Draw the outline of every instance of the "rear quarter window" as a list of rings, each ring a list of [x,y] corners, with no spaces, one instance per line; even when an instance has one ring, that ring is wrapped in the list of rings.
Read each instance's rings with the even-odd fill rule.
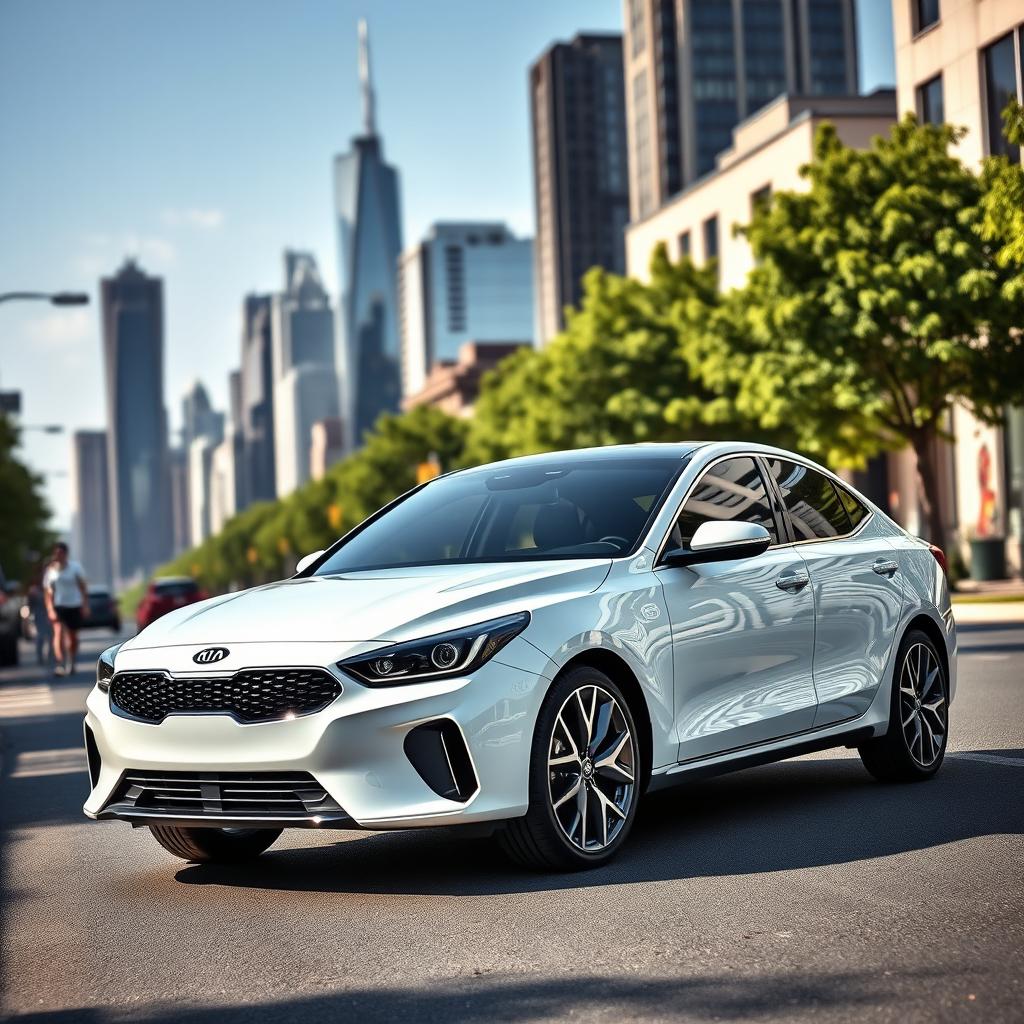
[[[788,512],[797,541],[834,538],[848,534],[852,531],[851,521],[837,489],[829,478],[806,466],[781,460],[770,460],[771,471],[776,480]]]
[[[855,530],[868,514],[867,508],[851,493],[841,486],[836,486],[839,497],[851,522],[852,528]]]

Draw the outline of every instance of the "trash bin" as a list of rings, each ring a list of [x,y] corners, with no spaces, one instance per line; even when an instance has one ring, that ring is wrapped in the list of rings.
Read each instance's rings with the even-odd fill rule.
[[[970,578],[979,581],[1001,580],[1006,578],[1005,538],[986,537],[970,539]]]

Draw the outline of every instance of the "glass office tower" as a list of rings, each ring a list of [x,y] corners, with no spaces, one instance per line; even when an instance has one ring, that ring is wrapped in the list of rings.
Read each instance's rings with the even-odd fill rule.
[[[337,368],[341,382],[341,405],[347,446],[357,448],[380,414],[399,410],[401,395],[401,378],[396,275],[402,244],[398,171],[385,162],[381,137],[376,132],[365,21],[360,23],[360,71],[363,99],[364,133],[352,140],[350,151],[335,158],[334,179],[337,226],[340,303]]]

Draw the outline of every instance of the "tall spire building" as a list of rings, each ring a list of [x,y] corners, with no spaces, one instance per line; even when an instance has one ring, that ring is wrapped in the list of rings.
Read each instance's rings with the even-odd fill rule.
[[[357,448],[380,414],[400,409],[401,383],[397,287],[397,264],[402,245],[398,170],[384,162],[382,139],[377,134],[366,22],[359,21],[359,65],[363,111],[363,133],[352,139],[349,151],[334,158],[334,180],[339,258],[338,372],[341,383],[341,406],[347,444]]]

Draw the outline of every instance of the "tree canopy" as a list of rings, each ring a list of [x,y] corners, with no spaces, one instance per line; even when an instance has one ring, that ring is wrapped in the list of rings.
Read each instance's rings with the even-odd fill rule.
[[[8,416],[0,412],[0,534],[0,565],[9,581],[26,580],[38,561],[41,554],[48,550],[54,539],[48,527],[50,513],[42,493],[42,478],[28,469],[16,455],[20,435]]]
[[[758,263],[738,300],[759,356],[738,363],[741,407],[763,408],[780,397],[767,389],[759,369],[763,359],[799,355],[815,372],[789,389],[790,415],[804,446],[811,447],[831,432],[832,416],[820,417],[820,409],[849,413],[866,451],[913,446],[926,494],[935,491],[934,439],[942,434],[950,406],[960,402],[983,421],[1000,422],[1006,405],[1024,399],[1023,268],[1012,223],[996,213],[1021,194],[1023,170],[1003,158],[990,158],[979,176],[963,165],[953,149],[964,133],[947,125],[918,125],[910,115],[864,151],[845,147],[829,125],[818,129],[813,162],[801,171],[810,183],[808,191],[779,193],[745,230]],[[932,503],[929,528],[937,540],[943,533],[936,506]]]

